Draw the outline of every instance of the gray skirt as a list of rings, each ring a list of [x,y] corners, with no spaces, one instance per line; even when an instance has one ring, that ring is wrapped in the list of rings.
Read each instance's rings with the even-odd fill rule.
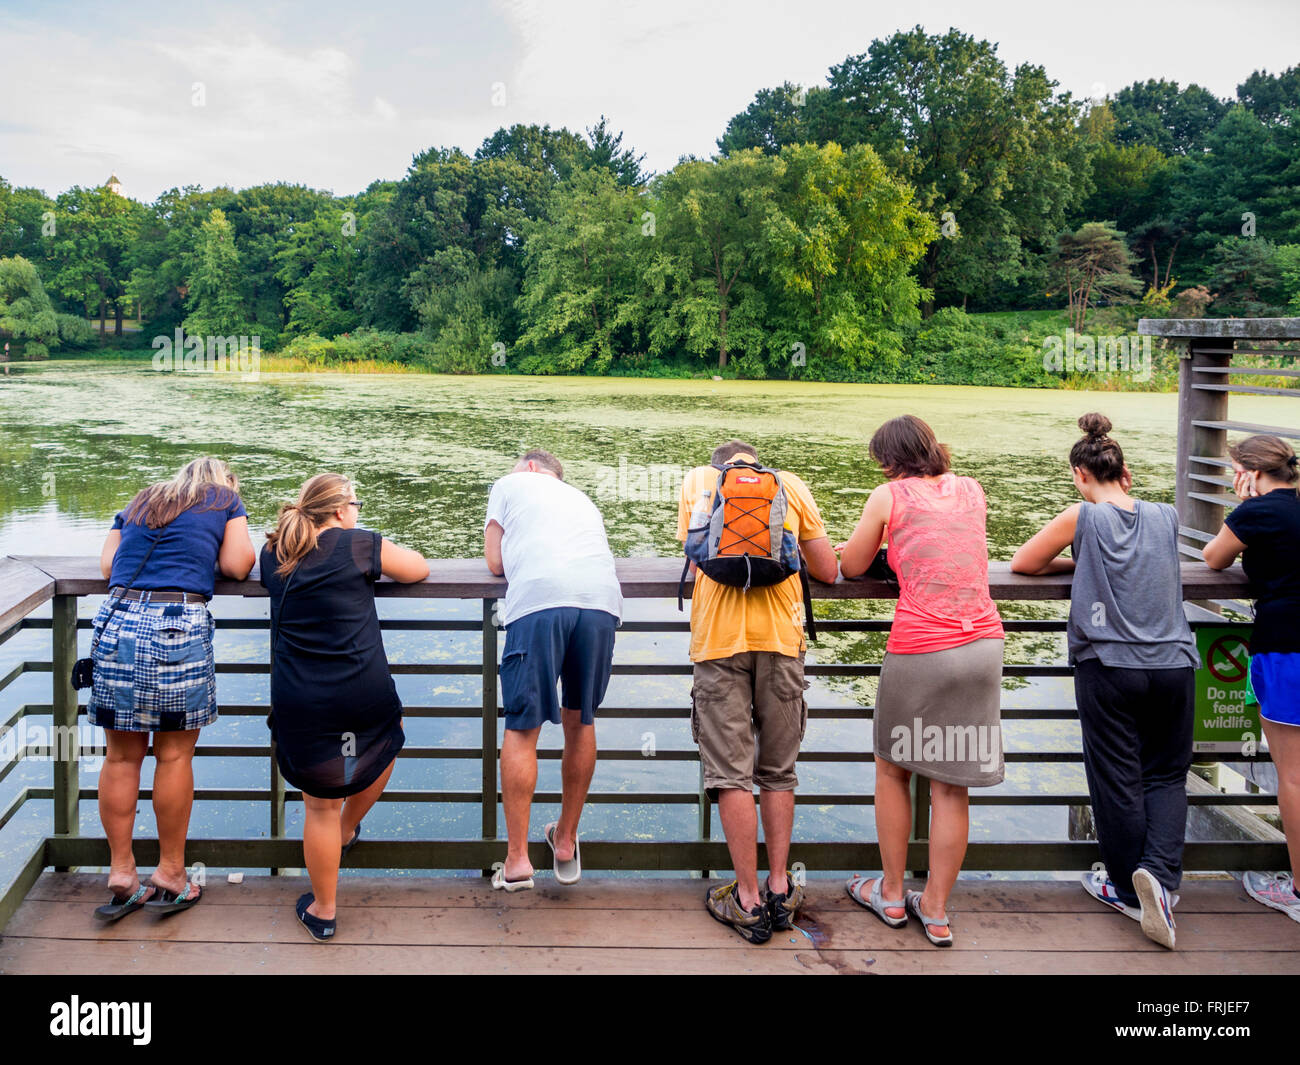
[[[984,638],[947,650],[918,654],[885,654],[874,715],[873,747],[876,757],[926,777],[957,786],[982,787],[1000,784],[1005,776],[1000,721],[1001,678],[1004,640]]]

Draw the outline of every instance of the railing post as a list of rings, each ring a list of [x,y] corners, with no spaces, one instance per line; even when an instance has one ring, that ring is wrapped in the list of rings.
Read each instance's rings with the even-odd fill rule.
[[[72,684],[71,671],[77,656],[77,596],[56,594],[53,601],[52,646],[52,720],[51,754],[53,758],[53,826],[55,836],[80,836],[79,805],[79,748],[77,691]]]
[[[1193,338],[1187,341],[1186,349],[1179,363],[1178,430],[1176,464],[1176,507],[1181,525],[1212,535],[1218,532],[1225,512],[1224,508],[1192,497],[1193,490],[1203,494],[1219,494],[1207,486],[1197,488],[1190,475],[1197,472],[1206,473],[1208,467],[1192,462],[1193,457],[1226,458],[1227,430],[1198,426],[1195,422],[1223,422],[1229,418],[1229,396],[1227,392],[1197,390],[1195,384],[1228,384],[1227,375],[1215,375],[1212,381],[1205,375],[1195,373],[1200,367],[1221,368],[1231,365],[1232,355],[1218,353],[1235,346],[1232,339]],[[1192,543],[1198,550],[1202,544]]]
[[[711,803],[705,788],[704,779],[704,767],[701,761],[699,767],[699,774],[698,793],[699,797],[698,814],[699,839],[703,842],[709,842],[711,838]],[[702,878],[708,879],[712,871],[706,868],[699,871]]]
[[[271,746],[269,777],[270,785],[270,838],[281,839],[285,838],[286,818],[286,787],[284,779],[278,768],[274,742],[272,739]],[[273,866],[270,870],[271,876],[279,876],[283,874],[283,868]]]
[[[496,599],[483,599],[482,604],[483,611],[482,644],[482,737],[481,741],[482,795],[482,839],[495,840],[498,834],[497,819],[497,736],[498,714],[497,687],[497,663],[498,643],[496,623]],[[483,869],[483,875],[490,876],[492,869]]]
[[[930,782],[928,778],[914,771],[910,776],[909,787],[913,817],[909,842],[928,841],[930,826]],[[919,867],[910,871],[908,875],[914,877],[923,877],[928,875],[928,867]]]

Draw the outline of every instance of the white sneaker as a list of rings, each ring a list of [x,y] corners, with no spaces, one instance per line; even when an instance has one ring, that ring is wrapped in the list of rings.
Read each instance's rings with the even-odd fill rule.
[[[1098,869],[1082,875],[1081,882],[1086,892],[1099,901],[1136,921],[1141,921],[1141,912],[1139,907],[1128,906],[1119,898],[1113,883],[1104,869]],[[1179,895],[1175,893],[1168,893],[1170,908],[1175,908],[1179,900]]]
[[[1283,912],[1300,923],[1300,899],[1295,894],[1293,880],[1291,874],[1285,872],[1272,875],[1257,872],[1245,872],[1242,878],[1243,887],[1252,898],[1265,905]]]
[[[1141,904],[1140,920],[1143,932],[1152,940],[1169,949],[1175,949],[1175,925],[1172,913],[1172,902],[1169,893],[1148,869],[1140,868],[1133,873],[1133,885]]]

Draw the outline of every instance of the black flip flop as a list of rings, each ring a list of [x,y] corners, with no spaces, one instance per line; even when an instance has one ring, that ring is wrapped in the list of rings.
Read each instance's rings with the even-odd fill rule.
[[[188,880],[185,889],[179,894],[157,885],[157,897],[144,904],[145,909],[159,916],[168,916],[191,908],[201,900],[201,893],[191,896],[191,890],[197,886]]]
[[[295,908],[297,916],[312,938],[319,942],[329,942],[336,933],[336,920],[324,920],[309,913],[308,908],[315,900],[314,894],[309,892],[302,895],[298,900]]]
[[[94,912],[94,917],[98,920],[106,922],[116,921],[146,905],[144,897],[152,885],[141,883],[135,892],[129,896],[114,894],[108,904],[98,907]]]

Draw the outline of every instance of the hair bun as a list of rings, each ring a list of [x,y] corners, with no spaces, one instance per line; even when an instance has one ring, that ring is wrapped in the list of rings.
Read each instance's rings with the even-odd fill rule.
[[[1089,437],[1103,437],[1112,429],[1112,423],[1106,416],[1100,413],[1093,412],[1082,415],[1078,420],[1078,425]]]

